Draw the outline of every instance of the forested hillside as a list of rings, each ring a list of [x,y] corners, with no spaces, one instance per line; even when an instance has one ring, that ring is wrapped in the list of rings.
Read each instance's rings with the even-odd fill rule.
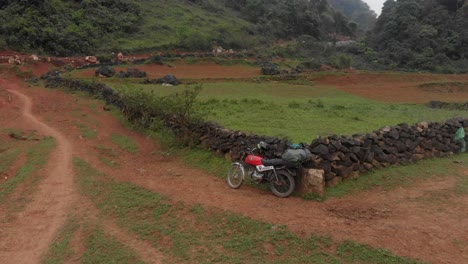
[[[43,0],[39,1],[33,0],[23,0],[17,1],[5,0],[0,2],[0,33],[9,48],[22,51],[33,51],[55,55],[83,54],[95,50],[101,45],[108,42],[112,37],[138,31],[141,9],[134,1],[118,0],[103,0],[95,1],[91,0],[77,1]]]
[[[382,12],[370,37],[370,44],[376,51],[380,53],[381,63],[397,68],[404,68],[448,72],[465,71],[468,67],[468,6],[464,0],[386,0]]]
[[[342,12],[346,16],[352,21],[358,24],[358,27],[363,34],[374,27],[377,17],[376,13],[370,9],[370,8],[366,3],[361,0],[329,0],[330,4],[338,11]]]
[[[269,37],[289,39],[304,35],[309,35],[319,40],[326,39],[328,34],[334,33],[351,36],[356,32],[357,25],[348,21],[343,15],[332,8],[327,0],[316,0],[314,1],[304,0],[203,0],[189,0],[204,8],[216,12],[227,9],[235,10],[239,16],[254,24],[255,24],[258,34]]]
[[[261,51],[263,55],[288,56],[313,61],[313,65],[327,64],[370,69],[413,70],[423,70],[441,72],[466,72],[468,68],[468,0],[387,0],[379,17],[361,0],[163,0],[10,0],[0,0],[0,49],[8,48],[20,51],[63,56],[106,53],[113,51],[138,52],[175,49],[193,51],[210,51],[215,43],[228,49]],[[359,43],[346,46],[334,46],[329,44],[347,37],[355,39]],[[275,45],[279,40],[286,41],[287,45]]]
[[[311,1],[307,0],[180,0],[173,1],[159,0],[86,0],[81,1],[65,0],[43,0],[39,1],[25,0],[0,0],[0,34],[4,42],[0,46],[7,46],[16,50],[58,55],[86,54],[113,49],[123,49],[131,51],[140,51],[158,48],[176,48],[188,50],[210,50],[213,43],[236,49],[248,49],[255,46],[273,43],[278,39],[293,39],[304,35],[309,36],[318,41],[327,41],[330,35],[354,35],[358,25],[349,22],[347,18],[332,8],[326,0]]]

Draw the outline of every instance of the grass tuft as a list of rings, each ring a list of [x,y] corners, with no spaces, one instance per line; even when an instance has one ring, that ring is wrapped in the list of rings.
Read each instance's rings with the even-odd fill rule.
[[[123,135],[115,133],[111,134],[111,140],[113,143],[117,145],[124,150],[130,153],[137,153],[138,151],[138,147],[135,141],[130,137]]]
[[[436,177],[444,177],[444,175],[457,175],[458,171],[461,168],[453,161],[460,161],[464,163],[468,162],[468,154],[463,154],[448,158],[433,159],[420,161],[417,163],[408,165],[394,166],[380,170],[361,175],[357,178],[345,181],[341,183],[337,186],[332,188],[328,188],[324,198],[337,197],[343,197],[357,192],[374,188],[379,188],[383,190],[388,191],[398,187],[407,186],[419,180],[427,180]],[[458,177],[457,192],[461,193],[468,192],[468,188],[467,181],[462,177]]]
[[[70,242],[75,232],[79,229],[80,225],[77,220],[72,218],[68,218],[65,224],[61,229],[58,234],[53,243],[50,245],[49,250],[44,259],[41,263],[48,264],[54,264],[65,263],[72,255],[73,257],[74,251],[70,247]]]
[[[81,259],[81,263],[85,264],[106,263],[127,263],[129,264],[144,263],[143,261],[139,260],[136,253],[132,250],[112,237],[104,233],[103,229],[97,228],[91,234],[85,241],[86,250]]]
[[[55,147],[55,142],[53,138],[48,138],[41,141],[30,148],[27,153],[27,159],[26,164],[19,169],[14,177],[0,185],[0,201],[4,200],[7,196],[13,192],[18,185],[22,183],[27,182],[33,186],[36,180],[30,180],[31,175],[45,164],[47,160],[47,154]],[[25,188],[25,190],[29,190],[29,188]]]

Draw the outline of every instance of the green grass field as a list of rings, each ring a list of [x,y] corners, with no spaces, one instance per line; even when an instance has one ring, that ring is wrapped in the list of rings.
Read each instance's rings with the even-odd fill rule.
[[[440,121],[459,116],[468,117],[468,112],[461,111],[430,109],[423,105],[387,103],[379,102],[357,97],[340,91],[331,87],[308,84],[293,84],[285,82],[228,82],[204,83],[202,91],[198,98],[199,104],[197,108],[206,120],[215,121],[227,128],[269,136],[286,137],[296,142],[309,142],[318,136],[323,136],[332,134],[347,135],[358,133],[367,133],[385,126],[403,123],[413,124],[422,121]],[[109,85],[118,91],[140,90],[147,93],[162,96],[182,91],[187,86],[171,87],[166,87],[158,85],[151,85],[133,84],[129,82],[121,82],[109,81]]]

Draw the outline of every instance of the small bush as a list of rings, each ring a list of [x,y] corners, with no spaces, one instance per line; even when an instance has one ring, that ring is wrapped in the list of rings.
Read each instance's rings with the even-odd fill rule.
[[[289,103],[288,106],[290,108],[295,109],[299,109],[301,107],[300,103],[296,102],[297,101],[293,101]]]

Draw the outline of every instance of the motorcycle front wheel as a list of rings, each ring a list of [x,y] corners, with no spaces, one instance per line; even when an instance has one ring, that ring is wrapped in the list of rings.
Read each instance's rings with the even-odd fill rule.
[[[295,186],[295,181],[293,176],[288,173],[284,171],[277,171],[277,178],[273,175],[272,174],[272,179],[270,182],[270,188],[274,195],[279,196],[277,197],[285,198],[289,196],[293,193]]]
[[[227,182],[229,187],[234,189],[238,189],[242,184],[244,180],[244,170],[240,164],[233,164],[229,170],[227,176]]]

